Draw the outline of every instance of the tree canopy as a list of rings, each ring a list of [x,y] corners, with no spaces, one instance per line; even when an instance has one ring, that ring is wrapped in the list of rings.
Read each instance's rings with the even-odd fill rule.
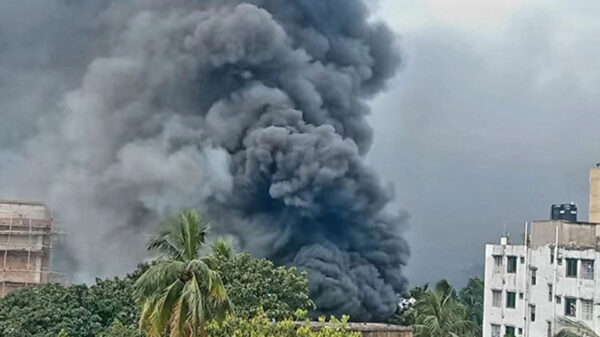
[[[315,308],[314,302],[310,299],[306,274],[298,272],[295,268],[277,267],[268,259],[252,257],[248,252],[236,253],[224,242],[220,240],[213,248],[213,253],[217,260],[217,267],[225,285],[229,297],[234,307],[235,313],[242,317],[252,317],[261,312],[270,318],[280,320],[293,317],[297,309],[310,310]]]
[[[206,225],[195,212],[185,212],[166,224],[162,231],[149,242],[148,248],[159,253],[159,258],[148,264],[139,265],[133,273],[122,278],[98,279],[94,285],[73,285],[68,287],[52,284],[18,290],[0,300],[0,336],[23,337],[93,337],[127,337],[162,336],[166,333],[175,336],[194,336],[194,330],[207,336],[221,337],[230,334],[260,333],[263,337],[278,336],[279,331],[290,337],[354,337],[343,329],[312,332],[308,329],[290,330],[291,322],[298,312],[307,312],[315,308],[314,302],[310,299],[306,274],[295,269],[276,265],[267,259],[254,257],[246,252],[236,252],[228,242],[220,240],[213,244],[211,251],[201,249],[206,242]],[[468,337],[480,335],[483,315],[483,280],[473,277],[464,288],[457,290],[448,282],[442,279],[431,290],[428,285],[412,288],[400,298],[399,313],[392,323],[415,326],[416,337],[435,337],[439,336]],[[565,321],[561,334],[568,337],[585,330],[583,325]],[[218,302],[228,305],[232,304],[233,310],[230,315],[213,305]],[[333,326],[344,326],[344,321],[333,320]],[[145,334],[136,325],[140,321]],[[179,325],[179,332],[173,335]]]
[[[229,316],[223,323],[213,322],[207,328],[207,337],[214,337],[249,336],[272,337],[361,337],[360,332],[354,332],[347,330],[346,326],[348,319],[347,315],[338,320],[332,317],[328,323],[323,316],[319,319],[321,323],[326,323],[321,329],[312,329],[308,321],[298,327],[291,318],[282,321],[272,322],[266,315],[260,314],[248,319],[242,318],[238,316]]]
[[[415,303],[415,323],[414,325],[416,337],[460,337],[473,336],[473,324],[466,317],[466,309],[452,297],[452,294],[444,293],[438,290],[425,292],[424,296]]]
[[[37,288],[25,288],[9,294],[0,301],[0,336],[35,337],[57,336],[63,328],[68,337],[115,336],[124,329],[137,330],[137,323],[139,319],[138,306],[133,296],[133,282],[150,267],[146,264],[141,264],[133,273],[122,278],[97,279],[95,285],[74,285],[65,287],[53,283]],[[262,311],[267,317],[278,320],[293,317],[296,309],[310,310],[315,307],[308,294],[308,282],[305,274],[299,272],[294,268],[278,267],[267,259],[254,257],[246,252],[236,252],[227,244],[220,252],[214,251],[217,267],[236,313],[241,317],[251,317]],[[116,319],[122,327],[113,327]]]
[[[462,288],[459,293],[460,302],[465,306],[466,310],[467,319],[474,323],[474,327],[476,330],[474,332],[476,336],[480,336],[482,332],[483,318],[484,287],[484,282],[480,278],[476,277],[470,279],[466,287]]]
[[[63,330],[69,337],[92,337],[97,335],[112,324],[115,319],[126,325],[133,324],[137,321],[137,310],[132,295],[132,285],[135,275],[129,275],[129,277],[98,280],[94,286],[78,285],[66,287],[56,284],[50,284],[37,288],[24,288],[11,293],[0,300],[0,336],[23,337],[37,337],[56,336]]]
[[[458,291],[446,280],[439,280],[431,290],[427,284],[412,288],[400,297],[399,313],[390,321],[396,324],[408,326],[415,326],[415,336],[426,336],[446,333],[450,336],[480,336],[483,317],[483,300],[484,292],[483,281],[478,278],[472,278],[465,287]]]

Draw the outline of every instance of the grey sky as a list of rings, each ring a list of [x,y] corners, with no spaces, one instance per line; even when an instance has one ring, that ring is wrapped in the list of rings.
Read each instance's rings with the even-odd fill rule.
[[[371,120],[375,130],[375,142],[368,160],[395,184],[398,204],[412,214],[408,234],[412,252],[407,273],[412,285],[445,277],[459,285],[482,270],[484,243],[497,241],[504,227],[514,236],[521,235],[525,220],[548,218],[550,203],[574,202],[579,205],[580,219],[587,220],[588,171],[600,158],[600,141],[598,137],[600,99],[597,92],[600,87],[600,69],[598,65],[600,4],[593,1],[564,2],[552,1],[535,1],[427,0],[419,2],[400,0],[382,0],[377,5],[377,15],[391,25],[400,36],[405,54],[404,70],[398,75],[386,93],[376,99]]]

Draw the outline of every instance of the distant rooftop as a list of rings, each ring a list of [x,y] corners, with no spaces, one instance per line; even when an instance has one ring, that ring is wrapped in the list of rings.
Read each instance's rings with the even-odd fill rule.
[[[47,205],[42,202],[36,201],[30,201],[16,200],[12,200],[0,199],[0,204],[9,204],[24,205],[28,205],[43,206],[47,207]]]

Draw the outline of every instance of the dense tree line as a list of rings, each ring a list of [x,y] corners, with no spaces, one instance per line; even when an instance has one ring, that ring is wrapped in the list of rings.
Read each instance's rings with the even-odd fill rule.
[[[96,336],[117,320],[126,325],[135,325],[137,321],[137,308],[132,296],[132,285],[135,277],[132,273],[129,277],[103,280],[98,280],[94,286],[76,285],[66,287],[56,284],[51,284],[36,288],[26,288],[10,293],[0,301],[0,336],[25,337],[34,336],[38,337],[55,336],[63,330],[70,336]]]
[[[298,327],[292,320],[303,319],[315,306],[308,293],[307,275],[292,268],[276,266],[269,260],[253,257],[246,252],[235,252],[230,244],[220,240],[213,244],[212,249],[206,249],[207,226],[196,211],[184,211],[164,224],[161,231],[149,241],[148,248],[157,257],[149,264],[140,264],[135,271],[123,278],[99,279],[92,285],[74,285],[66,287],[56,284],[18,290],[0,300],[0,336],[17,337],[164,337],[223,337],[228,336],[359,337],[344,328],[348,317],[338,320],[333,317],[326,329],[314,331],[305,326]],[[458,291],[443,279],[430,290],[428,285],[413,288],[400,298],[399,312],[392,323],[414,326],[416,337],[480,337],[483,311],[483,283],[478,277],[470,280],[467,286]]]
[[[465,287],[458,291],[445,280],[441,280],[431,289],[426,285],[413,288],[401,296],[398,315],[391,321],[397,324],[413,326],[415,330],[415,337],[444,337],[448,336],[461,337],[480,337],[482,332],[484,287],[483,282],[480,278],[472,278]]]
[[[56,284],[50,284],[35,288],[26,288],[10,293],[0,301],[0,336],[21,337],[54,337],[60,335],[72,337],[90,337],[94,336],[113,337],[119,336],[128,337],[142,336],[138,331],[138,325],[143,308],[136,297],[136,281],[141,280],[143,275],[153,268],[156,275],[162,275],[165,270],[178,264],[168,263],[179,259],[176,253],[169,257],[163,256],[152,263],[140,265],[134,272],[122,278],[99,279],[92,285],[74,285],[66,287]],[[181,213],[188,226],[195,221],[196,231],[189,239],[195,238],[197,245],[190,254],[187,262],[193,264],[196,258],[203,259],[221,280],[231,303],[232,313],[235,317],[246,318],[255,316],[259,313],[266,318],[281,320],[293,317],[298,309],[309,310],[314,309],[314,303],[309,299],[307,276],[293,268],[279,267],[265,259],[253,257],[245,252],[235,252],[231,246],[222,241],[217,242],[208,254],[202,254],[200,248],[204,242],[205,226],[193,213]],[[173,228],[167,227],[181,225],[176,219],[166,223],[167,230],[160,232],[149,244],[149,248],[167,251],[174,247],[160,246],[160,238],[166,239],[162,243],[178,241],[168,237],[169,231],[173,232]],[[179,227],[179,233],[185,232],[185,228]],[[191,239],[186,244],[193,244]]]

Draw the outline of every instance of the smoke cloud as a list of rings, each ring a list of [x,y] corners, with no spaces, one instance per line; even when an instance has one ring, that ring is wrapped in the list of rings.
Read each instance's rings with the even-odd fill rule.
[[[392,34],[385,26],[371,21],[365,2],[358,0],[250,0],[199,0],[105,1],[90,5],[66,1],[28,0],[0,3],[0,90],[5,98],[0,101],[0,191],[3,197],[34,198],[48,202],[69,234],[67,240],[74,253],[71,267],[79,279],[126,272],[143,257],[143,244],[157,220],[183,207],[200,208],[212,222],[214,233],[233,236],[243,248],[281,263],[296,265],[309,272],[311,293],[322,313],[349,313],[354,319],[383,320],[395,310],[397,294],[406,286],[402,271],[408,256],[407,244],[400,234],[405,215],[388,207],[393,196],[363,159],[372,142],[372,131],[365,118],[369,111],[367,101],[382,90],[400,62]]]

